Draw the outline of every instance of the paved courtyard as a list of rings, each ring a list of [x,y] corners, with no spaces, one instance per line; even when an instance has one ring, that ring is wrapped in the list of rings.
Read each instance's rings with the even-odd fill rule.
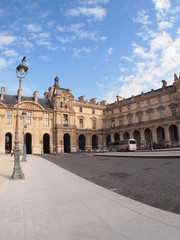
[[[180,214],[180,176],[179,172],[180,166],[180,158],[146,158],[114,157],[94,156],[90,154],[82,153],[77,154],[49,155],[43,155],[41,156],[60,166],[74,173],[99,185],[125,196],[157,208]]]

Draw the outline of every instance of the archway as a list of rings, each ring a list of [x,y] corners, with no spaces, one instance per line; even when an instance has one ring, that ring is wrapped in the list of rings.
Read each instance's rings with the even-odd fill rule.
[[[25,137],[26,135],[25,139],[26,145],[26,152],[27,154],[31,154],[32,152],[32,148],[31,150],[32,144],[32,138],[30,133],[26,133]]]
[[[170,141],[172,142],[180,140],[179,139],[178,134],[178,130],[176,125],[174,124],[173,124],[169,127]]]
[[[140,149],[141,145],[141,141],[140,132],[137,130],[135,130],[133,136],[134,134],[134,139],[136,140],[137,148],[138,149]]]
[[[64,138],[63,136],[64,142],[64,152],[66,153],[70,153],[70,135],[68,133],[64,134]]]
[[[43,153],[45,153],[49,154],[50,152],[50,138],[49,134],[44,134],[43,137]]]
[[[120,139],[119,134],[117,133],[115,133],[114,138],[115,141],[119,141]]]
[[[145,139],[146,143],[145,141],[145,146],[146,148],[150,148],[152,140],[152,131],[148,128],[146,128],[144,133],[145,135]]]
[[[93,135],[92,138],[92,149],[98,149],[98,139],[97,135]]]
[[[164,128],[160,126],[156,129],[157,139],[157,143],[161,143],[165,142],[165,135]]]
[[[129,135],[129,131],[128,133],[127,131],[123,133],[123,137],[124,141],[125,139],[129,139],[130,138]]]
[[[12,149],[12,134],[10,133],[6,133],[5,138],[5,153],[10,153],[10,152]]]
[[[81,134],[78,139],[79,146],[79,150],[85,150],[86,142],[85,136],[82,134]]]

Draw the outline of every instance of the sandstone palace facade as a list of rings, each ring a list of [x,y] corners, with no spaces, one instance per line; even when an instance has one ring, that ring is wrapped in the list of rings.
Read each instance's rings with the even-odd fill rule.
[[[82,96],[75,100],[71,90],[59,87],[59,77],[54,78],[54,87],[49,87],[48,92],[44,92],[44,98],[38,98],[38,91],[34,92],[33,97],[21,96],[20,106],[19,129],[20,147],[22,150],[23,142],[25,138],[27,153],[39,154],[46,153],[53,153],[76,152],[80,150],[99,148],[103,146],[107,146],[111,142],[131,138],[135,138],[139,149],[149,148],[153,145],[154,148],[170,147],[176,147],[180,146],[180,79],[175,73],[173,85],[167,86],[166,80],[162,80],[162,87],[145,93],[125,99],[118,96],[116,102],[107,105],[106,100],[97,103],[95,97],[89,101],[85,100],[85,96]],[[17,104],[17,95],[9,95],[5,94],[5,87],[2,87],[0,98],[0,153],[10,152],[14,145],[14,139]],[[26,110],[26,115],[22,115],[23,110]]]

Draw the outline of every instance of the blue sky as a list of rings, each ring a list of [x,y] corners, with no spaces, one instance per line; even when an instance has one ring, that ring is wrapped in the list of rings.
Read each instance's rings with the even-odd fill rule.
[[[60,79],[60,87],[72,89],[72,92],[76,99],[82,95],[86,95],[87,100],[95,97],[100,101],[105,99],[110,103],[116,100],[116,94],[125,98],[144,92],[161,87],[161,80],[166,80],[168,85],[172,84],[174,73],[179,74],[180,68],[180,0],[75,0],[40,0],[36,1],[32,0],[8,0],[0,2],[0,77],[1,87],[5,85],[7,94],[16,94],[18,87],[18,80],[16,76],[16,68],[25,55],[29,68],[29,72],[22,84],[22,95],[32,96],[35,91],[39,91],[39,97],[43,97],[44,92],[51,86],[53,86],[55,76],[58,75]]]

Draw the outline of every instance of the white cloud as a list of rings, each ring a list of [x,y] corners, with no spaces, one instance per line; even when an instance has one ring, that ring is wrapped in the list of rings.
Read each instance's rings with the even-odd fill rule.
[[[109,2],[109,0],[79,0],[79,2],[83,5],[91,5],[104,4]]]
[[[142,59],[147,59],[152,57],[152,54],[149,52],[145,52],[145,49],[141,46],[137,46],[135,43],[134,45],[135,47],[133,51],[134,54],[138,56],[136,57],[144,58]]]
[[[158,23],[159,29],[160,30],[168,28],[172,28],[173,26],[173,22],[163,21],[162,21]]]
[[[119,71],[124,72],[126,72],[130,69],[123,67],[119,69],[121,70]]]
[[[125,60],[131,62],[134,60],[130,57],[124,56],[123,56],[119,59],[124,60]]]
[[[7,63],[5,59],[0,57],[0,70],[1,72],[3,68],[4,69],[7,65]]]
[[[165,16],[166,18],[167,13],[169,10],[171,6],[170,1],[168,0],[151,0],[154,2],[156,11],[157,11],[157,15],[156,15],[159,20],[164,18]]]
[[[109,48],[108,50],[108,54],[111,55],[112,53],[113,48]]]
[[[91,52],[91,49],[86,47],[84,47],[80,49],[74,49],[73,57],[74,56],[79,58],[82,57],[83,53],[87,53],[86,54]]]
[[[15,40],[16,38],[17,37],[8,35],[8,33],[3,32],[1,33],[0,34],[0,49],[1,49],[12,44]]]
[[[137,18],[133,18],[134,23],[135,22],[142,23],[144,25],[151,24],[151,21],[147,20],[149,19],[149,15],[147,15],[147,11],[146,10],[142,10],[138,12],[138,14]]]
[[[58,26],[57,28],[60,32],[64,33],[63,36],[58,36],[58,39],[63,43],[69,42],[71,41],[78,40],[89,39],[95,41],[102,41],[106,38],[103,36],[99,36],[99,32],[95,31],[88,31],[84,29],[85,25],[84,23],[80,23],[76,24],[72,24],[69,26]]]
[[[15,57],[19,54],[14,50],[7,50],[3,52],[4,55],[8,57]]]
[[[39,59],[41,59],[47,62],[51,61],[51,60],[50,56],[46,55],[41,55],[40,54]]]
[[[83,7],[81,6],[77,8],[72,8],[66,11],[66,15],[70,17],[75,17],[84,16],[90,18],[92,20],[98,21],[102,21],[103,19],[106,15],[106,10],[103,8],[99,6],[97,6],[93,8]]]
[[[37,25],[39,24],[33,23],[31,24],[25,25],[25,26],[29,31],[37,33],[37,32],[41,32],[42,30],[41,26]]]
[[[167,32],[163,31],[165,32],[163,32],[159,34],[153,39],[150,41],[151,51],[152,52],[154,53],[160,50],[162,50],[168,47],[172,42],[172,40],[170,36]]]

